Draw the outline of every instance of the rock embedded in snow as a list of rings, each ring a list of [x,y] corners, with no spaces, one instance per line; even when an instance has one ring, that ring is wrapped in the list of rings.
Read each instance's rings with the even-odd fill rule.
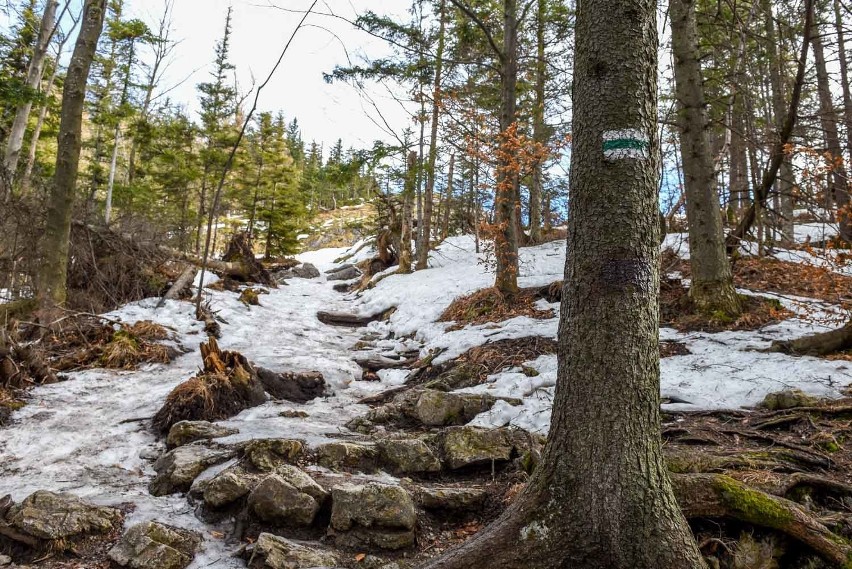
[[[464,427],[451,427],[443,433],[441,444],[445,462],[453,470],[465,467],[509,461],[512,455],[513,445],[508,438],[504,429],[488,429],[466,426]]]
[[[172,426],[167,437],[167,447],[173,448],[185,445],[200,440],[207,440],[229,436],[238,433],[239,430],[222,426],[206,421],[188,421],[180,421]]]
[[[328,281],[338,281],[336,280],[344,281],[357,278],[361,275],[361,271],[353,265],[349,264],[346,264],[326,272]]]
[[[149,485],[149,490],[152,495],[159,496],[188,491],[196,477],[209,467],[227,460],[233,456],[233,451],[212,449],[196,444],[192,444],[175,448],[162,456],[154,463],[153,467],[157,474]]]
[[[190,564],[199,548],[202,540],[199,533],[155,522],[149,521],[131,527],[114,547],[108,553],[109,558],[121,567],[128,567],[132,569],[183,569]]]
[[[379,454],[382,465],[397,474],[408,474],[438,472],[441,470],[441,464],[438,458],[425,442],[419,439],[386,439],[378,443]]]
[[[203,493],[203,500],[206,505],[213,508],[220,508],[236,501],[248,494],[257,483],[257,477],[246,472],[240,468],[230,468],[221,472],[208,481],[204,486]]]
[[[53,540],[72,538],[88,534],[100,534],[109,532],[122,522],[123,517],[120,511],[114,508],[91,505],[73,496],[45,491],[38,491],[25,498],[21,504],[12,506],[6,514],[6,523],[26,534],[40,539]]]
[[[321,466],[333,470],[356,470],[364,472],[371,472],[377,469],[376,462],[378,454],[375,448],[362,444],[347,442],[333,442],[323,444],[317,447],[317,463]]]
[[[248,501],[249,510],[263,521],[285,525],[304,526],[310,526],[320,507],[316,500],[311,496],[292,485],[279,476],[274,474],[268,476],[256,486],[249,496]]]
[[[345,484],[332,489],[332,503],[331,526],[336,533],[336,543],[348,547],[371,546],[393,550],[408,547],[414,543],[414,530],[416,523],[416,513],[413,500],[408,492],[401,487],[377,483],[369,483],[364,485]]]
[[[249,569],[307,569],[319,567],[335,567],[338,563],[338,559],[332,553],[311,547],[305,544],[267,533],[261,533],[256,542],[250,549],[250,555],[248,563]]]
[[[487,411],[493,407],[498,398],[489,395],[450,393],[431,389],[427,389],[421,393],[414,407],[414,418],[428,426],[437,426],[460,425],[465,424],[481,413]]]
[[[782,391],[768,394],[758,406],[768,410],[782,410],[800,407],[812,406],[819,402],[819,398],[809,395],[798,389],[790,389]]]
[[[304,445],[302,441],[294,439],[257,439],[249,442],[245,447],[244,451],[246,456],[255,467],[262,471],[268,472],[273,470],[279,466],[294,461],[297,457],[301,455],[304,449]]]
[[[487,490],[479,488],[433,487],[422,487],[416,492],[417,505],[429,510],[470,511],[482,507],[487,497]]]

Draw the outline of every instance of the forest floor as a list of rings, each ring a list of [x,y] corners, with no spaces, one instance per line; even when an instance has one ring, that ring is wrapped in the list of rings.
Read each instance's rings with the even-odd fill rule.
[[[500,310],[486,290],[493,282],[488,253],[477,253],[473,236],[448,238],[430,257],[430,269],[409,275],[380,274],[364,292],[339,293],[326,273],[314,278],[293,278],[259,296],[259,306],[240,302],[240,292],[207,289],[210,305],[221,323],[220,348],[241,353],[257,366],[278,372],[321,372],[328,394],[303,404],[273,399],[216,423],[226,434],[184,446],[206,456],[184,487],[157,497],[149,489],[164,478],[161,456],[169,450],[149,425],[171,391],[199,371],[199,344],[207,339],[189,301],[169,301],[159,309],[155,298],[132,303],[105,316],[129,324],[147,319],[165,326],[173,335],[165,342],[187,351],[167,364],[146,364],[134,370],[89,369],[68,374],[68,381],[31,388],[7,425],[0,427],[0,494],[19,504],[35,491],[67,492],[96,505],[121,507],[125,527],[151,520],[200,533],[203,542],[190,567],[268,567],[278,566],[264,531],[302,540],[317,550],[292,567],[404,568],[468,537],[499,513],[519,491],[548,431],[557,372],[555,346],[560,304],[541,290],[563,279],[565,241],[555,241],[522,249],[519,282],[528,292],[522,306]],[[791,497],[803,475],[813,476],[821,490],[800,499],[839,534],[850,538],[852,512],[852,452],[846,448],[852,404],[844,398],[852,381],[852,366],[847,358],[796,357],[767,351],[773,341],[788,340],[839,326],[846,320],[845,299],[852,298],[852,269],[825,265],[817,254],[804,250],[777,251],[770,261],[742,261],[737,277],[741,295],[769,299],[754,319],[705,327],[671,318],[661,327],[661,374],[666,450],[672,472],[723,472],[771,493]],[[224,509],[211,506],[208,487],[227,472],[255,483],[266,468],[255,452],[259,441],[301,440],[297,464],[334,498],[333,511],[326,500],[311,523],[284,528],[246,516],[246,494]],[[417,521],[394,519],[380,532],[369,522],[339,522],[340,485],[374,485],[403,489],[406,496],[388,496],[391,503],[413,499]],[[7,553],[24,567],[110,567],[105,552],[121,535],[114,531],[98,547],[26,552],[0,539],[0,564]],[[700,520],[694,527],[706,554],[733,563],[743,527],[723,531]],[[371,249],[357,247],[315,250],[298,257],[322,271],[371,258]],[[664,246],[678,265],[667,267],[668,279],[689,285],[685,235],[669,235]],[[790,274],[796,264],[839,276],[808,295]],[[330,326],[316,318],[321,311],[379,318],[361,327]],[[776,535],[769,556],[784,560],[781,567],[798,567],[801,551]],[[428,465],[406,466],[388,450],[397,439],[418,441],[416,460]],[[769,394],[801,389],[793,404],[755,410]],[[461,452],[450,443],[460,437],[468,448],[485,433],[497,433],[482,455]],[[767,548],[763,530],[746,527],[759,547]]]

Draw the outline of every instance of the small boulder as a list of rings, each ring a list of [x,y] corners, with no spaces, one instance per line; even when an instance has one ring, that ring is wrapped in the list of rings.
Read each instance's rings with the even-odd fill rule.
[[[230,450],[217,450],[198,445],[184,445],[176,448],[168,452],[155,461],[153,467],[157,474],[149,485],[149,492],[155,496],[162,496],[174,493],[188,491],[196,477],[209,467],[227,460],[234,455]]]
[[[261,533],[255,543],[250,549],[250,556],[248,562],[249,569],[305,569],[321,567],[334,567],[338,565],[338,560],[332,553],[314,548],[307,545],[268,533]]]
[[[167,444],[168,448],[173,448],[185,445],[200,440],[209,440],[228,436],[239,433],[238,429],[229,428],[206,421],[188,421],[180,421],[172,426],[167,437]]]
[[[249,493],[256,483],[255,477],[247,473],[240,468],[230,468],[221,472],[208,481],[204,486],[203,491],[203,500],[206,505],[213,508],[220,508],[228,505],[238,500]]]
[[[421,507],[431,510],[464,511],[476,510],[483,505],[487,497],[487,491],[479,488],[429,487],[422,487],[416,494],[418,503]]]
[[[411,496],[402,487],[372,482],[364,485],[347,484],[335,487],[332,491],[332,507],[331,524],[334,529],[341,531],[350,530],[355,524],[365,527],[379,527],[401,529],[414,529],[416,522],[416,514]]]
[[[271,471],[283,464],[289,463],[295,460],[304,450],[304,445],[301,440],[291,439],[257,439],[249,442],[245,448],[245,454],[253,465],[260,470],[265,471]]]
[[[316,278],[320,276],[320,272],[313,264],[309,263],[304,263],[292,269],[293,276],[298,278],[309,279]]]
[[[131,527],[114,547],[108,553],[109,558],[121,567],[128,567],[132,569],[183,569],[191,563],[201,544],[201,536],[196,532],[170,526],[156,522],[148,521]]]
[[[0,555],[0,567],[4,567],[12,564],[12,558],[6,555]],[[2,425],[2,422],[0,422],[0,425]]]
[[[388,439],[381,441],[378,445],[380,459],[383,465],[398,474],[428,473],[441,471],[441,463],[430,448],[421,439]]]
[[[330,273],[327,272],[327,281],[344,281],[357,278],[361,276],[361,271],[353,265],[344,265]]]
[[[494,396],[487,395],[450,393],[437,390],[427,389],[421,393],[414,407],[415,418],[425,425],[432,426],[462,425],[467,423],[479,414],[492,408],[497,400]]]
[[[289,465],[283,465],[275,469],[274,473],[300,491],[312,497],[320,504],[325,501],[328,496],[328,492],[324,489],[307,474],[302,470],[295,466]]]
[[[375,448],[361,444],[346,442],[333,442],[323,444],[317,447],[317,463],[321,466],[334,470],[357,470],[365,472],[370,472],[376,470],[376,461],[378,453]]]
[[[262,520],[268,522],[286,525],[307,526],[312,523],[320,507],[316,500],[306,493],[301,491],[277,475],[273,474],[265,478],[250,494],[248,500],[249,510]]]
[[[446,430],[442,438],[442,449],[445,461],[448,467],[454,470],[465,467],[509,461],[512,455],[513,445],[503,429],[489,429],[466,426],[462,427],[452,427]]]
[[[73,496],[53,493],[48,491],[37,491],[25,498],[21,504],[11,506],[6,516],[6,522],[27,535],[46,540],[57,540],[76,537],[88,534],[100,534],[109,532],[122,522],[123,517],[120,511],[114,508],[95,506],[84,502]]]
[[[758,407],[769,410],[782,410],[800,407],[813,406],[819,402],[818,398],[807,394],[799,389],[792,389],[768,394],[758,406]]]

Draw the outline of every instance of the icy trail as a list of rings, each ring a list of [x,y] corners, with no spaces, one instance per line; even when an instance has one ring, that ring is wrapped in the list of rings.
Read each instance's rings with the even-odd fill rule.
[[[198,522],[182,494],[157,499],[149,494],[146,486],[152,476],[151,462],[163,449],[146,426],[171,389],[194,374],[199,365],[198,344],[203,338],[189,302],[171,302],[155,311],[155,299],[129,305],[109,315],[130,322],[147,318],[176,329],[179,342],[192,351],[168,365],[151,365],[133,372],[97,370],[74,373],[69,381],[33,389],[28,405],[14,415],[15,423],[0,431],[0,496],[10,494],[19,501],[35,490],[67,491],[101,504],[134,503],[136,507],[127,524],[152,519],[203,532],[207,542],[191,567],[245,567],[243,562],[229,557],[233,549],[210,533],[217,528]],[[350,348],[364,331],[327,327],[314,318],[317,310],[343,310],[351,303],[321,278],[309,280],[297,279],[261,297],[262,306],[249,308],[238,302],[236,293],[213,292],[213,307],[226,320],[220,346],[239,351],[258,364],[273,370],[320,370],[336,395],[303,405],[275,401],[245,412],[225,423],[241,431],[228,440],[269,437],[296,437],[312,442],[338,432],[346,421],[365,410],[353,402],[383,386],[354,381],[362,372],[352,360]],[[303,257],[323,270],[337,252],[328,250]],[[295,407],[310,414],[308,419],[279,417],[280,411]]]

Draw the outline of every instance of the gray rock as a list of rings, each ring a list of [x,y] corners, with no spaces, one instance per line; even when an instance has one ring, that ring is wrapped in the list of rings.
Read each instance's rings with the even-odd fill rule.
[[[24,533],[37,538],[48,540],[56,540],[81,536],[87,534],[99,534],[111,531],[116,525],[121,523],[123,516],[119,510],[112,508],[95,506],[84,502],[73,496],[57,494],[46,491],[38,491],[25,498],[21,504],[12,506],[7,513],[6,518],[7,523]]]
[[[508,461],[511,457],[514,446],[503,429],[488,429],[467,426],[448,428],[442,436],[442,449],[445,462],[450,469]]]
[[[132,526],[109,552],[108,555],[116,564],[133,569],[183,569],[191,563],[201,544],[201,536],[196,532],[186,530],[151,521]]]
[[[450,393],[437,390],[427,389],[421,393],[414,407],[414,418],[428,426],[464,425],[479,414],[492,408],[498,398],[488,395]]]
[[[204,486],[203,493],[203,500],[206,505],[213,508],[219,508],[233,503],[249,493],[257,482],[256,477],[239,468],[230,468],[221,472],[208,481]]]
[[[290,465],[283,465],[275,469],[275,474],[300,491],[312,497],[320,504],[326,500],[328,493],[306,473],[297,467]]]
[[[309,263],[304,263],[292,269],[292,270],[295,277],[306,279],[316,278],[320,276],[320,272],[313,264]]]
[[[291,463],[304,451],[304,445],[301,440],[291,439],[257,439],[249,442],[244,449],[245,454],[254,466],[260,470],[265,471],[271,471],[283,464]]]
[[[12,558],[6,555],[0,555],[0,566],[6,566],[11,564],[12,562]]]
[[[317,461],[319,465],[332,470],[357,470],[367,472],[376,471],[376,461],[378,454],[375,448],[362,444],[346,442],[332,442],[323,444],[317,447]]]
[[[306,569],[320,567],[334,567],[338,565],[338,560],[332,553],[310,547],[304,544],[267,533],[261,533],[252,548],[248,564],[249,569]]]
[[[467,511],[477,509],[483,505],[487,497],[487,491],[479,488],[446,488],[424,487],[419,489],[416,495],[418,504],[426,509],[437,510],[457,511],[462,510]]]
[[[307,526],[312,523],[320,507],[316,500],[308,494],[300,490],[277,475],[273,474],[265,478],[250,494],[248,500],[249,510],[263,521],[298,526]]]
[[[187,445],[175,448],[162,456],[154,463],[153,467],[157,474],[149,485],[149,490],[153,496],[162,496],[174,493],[188,491],[196,477],[209,467],[227,460],[233,456],[233,452],[228,450],[217,450],[198,445]]]
[[[807,394],[799,389],[792,389],[768,394],[758,406],[758,407],[770,410],[782,410],[800,407],[812,406],[819,402],[818,398]]]
[[[380,459],[383,465],[398,474],[437,472],[441,470],[441,463],[430,448],[420,439],[388,439],[381,441],[378,445]]]
[[[401,487],[373,482],[363,485],[347,484],[335,487],[332,491],[333,508],[332,509],[331,524],[334,529],[342,531],[349,530],[356,524],[366,527],[378,527],[408,529],[413,529],[416,523],[416,515],[413,502],[408,492]]]
[[[172,426],[167,437],[167,444],[169,448],[181,446],[200,440],[208,440],[232,435],[239,433],[238,429],[229,428],[206,421],[180,421]]]
[[[356,267],[352,265],[344,265],[332,272],[327,274],[327,281],[334,281],[341,280],[341,281],[354,279],[361,276],[361,271]]]

